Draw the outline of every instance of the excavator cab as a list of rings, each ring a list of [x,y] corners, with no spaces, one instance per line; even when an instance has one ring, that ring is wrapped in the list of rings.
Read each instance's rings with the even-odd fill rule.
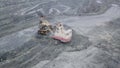
[[[38,30],[38,34],[45,35],[46,35],[50,32],[48,26],[43,26]]]
[[[50,31],[51,29],[52,31],[52,27],[48,21],[46,20],[45,19],[43,16],[41,16],[39,26],[38,34],[45,35],[47,35]]]

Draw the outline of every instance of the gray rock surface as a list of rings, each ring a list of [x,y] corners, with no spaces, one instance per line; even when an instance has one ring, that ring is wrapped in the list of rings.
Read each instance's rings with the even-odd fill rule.
[[[111,9],[104,14],[93,17],[94,19],[91,19],[92,18],[91,16],[90,21],[88,16],[87,21],[85,21],[85,18],[82,18],[82,19],[74,17],[67,19],[63,19],[63,22],[67,22],[66,24],[70,25],[72,28],[76,30],[78,34],[82,34],[82,33],[89,38],[89,39],[92,43],[92,45],[88,46],[87,49],[80,50],[80,44],[77,48],[78,50],[72,48],[67,50],[68,51],[64,52],[61,54],[56,58],[50,62],[46,63],[42,68],[61,68],[61,65],[64,68],[119,68],[120,66],[120,51],[119,46],[120,48],[119,41],[119,33],[120,19],[119,12],[118,13],[117,17],[113,16],[111,16],[112,14]],[[76,22],[72,21],[71,23],[68,22],[70,20],[76,20],[74,21]],[[114,11],[117,13],[116,11],[120,11],[120,10],[118,10]],[[81,31],[78,29],[82,29]],[[105,15],[106,17],[103,16]],[[110,12],[110,16],[109,14]],[[102,15],[102,19],[101,17]],[[98,20],[97,18],[98,16]],[[39,65],[41,65],[40,63]],[[79,21],[80,20],[80,23]],[[81,24],[78,24],[79,23]],[[83,27],[80,27],[81,26]]]
[[[120,68],[120,28],[120,9],[119,4],[120,6],[120,0],[74,0],[76,1],[70,0],[19,0],[1,0],[0,3],[0,68],[62,68],[114,68]],[[46,15],[46,16],[48,20],[52,24],[53,24],[57,22],[61,22],[65,24],[74,30],[73,33],[72,41],[69,43],[61,43],[61,42],[48,37],[49,36],[40,36],[38,37],[36,33],[38,29],[39,17],[41,14]]]

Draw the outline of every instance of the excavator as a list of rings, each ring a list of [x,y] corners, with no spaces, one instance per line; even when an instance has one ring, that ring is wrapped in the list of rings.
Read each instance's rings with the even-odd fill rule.
[[[50,33],[50,38],[52,38],[58,40],[62,42],[70,42],[72,37],[72,29],[65,29],[62,23],[58,23],[54,26],[50,25],[50,24],[47,20],[43,19],[43,18],[42,16],[39,26],[38,34],[45,35],[49,35]]]

